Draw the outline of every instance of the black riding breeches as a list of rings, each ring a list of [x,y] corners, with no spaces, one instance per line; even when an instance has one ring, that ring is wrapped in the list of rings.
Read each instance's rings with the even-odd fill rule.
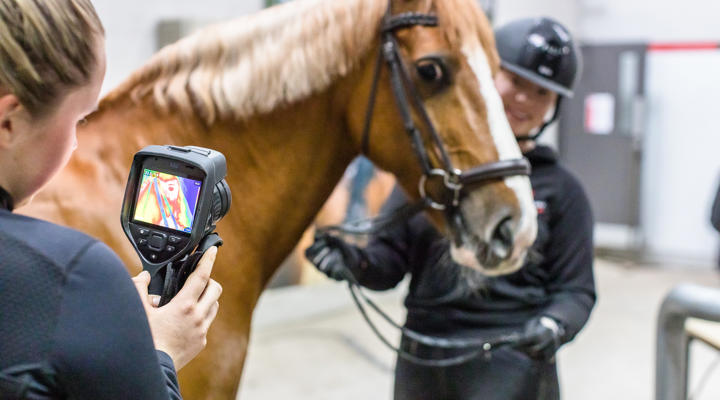
[[[510,349],[499,349],[493,351],[490,358],[480,356],[462,364],[448,367],[429,367],[417,365],[398,357],[395,374],[394,400],[559,400],[559,388],[557,372],[555,363],[533,360],[523,353]],[[432,348],[414,343],[410,346],[411,340],[403,340],[403,349],[419,357],[437,359],[458,356],[458,350],[448,350],[437,348]]]

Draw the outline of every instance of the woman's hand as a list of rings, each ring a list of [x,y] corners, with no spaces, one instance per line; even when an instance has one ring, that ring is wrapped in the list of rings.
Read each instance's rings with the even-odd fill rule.
[[[168,303],[162,307],[157,307],[159,296],[148,296],[148,286],[150,282],[150,274],[146,271],[141,272],[133,279],[146,311],[156,349],[166,352],[173,360],[176,370],[179,370],[197,355],[205,346],[207,341],[206,336],[209,328],[217,313],[218,307],[218,299],[222,291],[221,285],[210,278],[218,247],[210,247],[200,260],[196,269],[188,278],[185,284],[175,297]]]

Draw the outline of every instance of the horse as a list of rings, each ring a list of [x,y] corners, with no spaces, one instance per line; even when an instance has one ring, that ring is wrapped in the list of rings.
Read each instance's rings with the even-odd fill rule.
[[[373,218],[380,215],[382,205],[389,196],[395,184],[395,179],[392,174],[372,167],[372,173],[364,187],[355,187],[354,177],[351,164],[324,204],[318,212],[312,224],[307,228],[294,248],[282,264],[270,283],[269,287],[275,287],[302,284],[312,284],[325,279],[325,275],[316,270],[304,255],[306,250],[312,243],[318,228],[322,229],[345,222],[350,222]],[[361,195],[364,206],[357,212],[353,213],[351,209],[357,200],[351,198],[354,189],[361,189]]]
[[[133,274],[139,272],[139,260],[123,233],[118,218],[131,159],[140,148],[152,144],[198,145],[223,151],[228,163],[227,181],[235,194],[232,208],[217,227],[226,244],[220,249],[212,276],[223,285],[222,303],[204,351],[179,373],[184,396],[193,399],[234,398],[242,371],[254,308],[269,279],[309,225],[352,159],[363,152],[374,164],[396,176],[398,183],[413,200],[442,191],[427,203],[439,208],[440,198],[451,197],[454,219],[446,212],[428,208],[428,216],[439,229],[453,236],[452,255],[458,263],[493,274],[517,270],[536,234],[535,216],[529,179],[525,176],[492,175],[480,186],[462,189],[453,177],[477,166],[521,158],[491,77],[500,66],[490,25],[475,0],[297,0],[209,27],[164,48],[102,99],[97,109],[77,131],[79,146],[66,168],[21,212],[79,229],[104,241],[119,254]],[[412,108],[402,108],[393,91],[392,78],[404,71],[404,84],[413,84]],[[382,54],[393,56],[401,65],[379,61]],[[441,169],[451,161],[453,170]]]

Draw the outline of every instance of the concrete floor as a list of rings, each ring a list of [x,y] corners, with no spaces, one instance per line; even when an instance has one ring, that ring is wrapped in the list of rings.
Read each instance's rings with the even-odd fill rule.
[[[347,288],[342,284],[328,281],[318,285],[267,290],[262,297],[254,318],[253,333],[239,397],[244,400],[305,399],[320,400],[391,399],[394,355],[371,332],[352,303]],[[589,323],[574,342],[564,347],[558,356],[563,399],[601,400],[654,399],[655,320],[661,299],[673,286],[683,281],[720,287],[720,276],[714,271],[695,267],[639,265],[616,260],[598,259],[596,263],[596,275],[599,291],[599,301]],[[697,390],[698,382],[711,364],[719,359],[717,353],[701,344],[692,344],[691,349],[691,394]],[[406,287],[401,287],[393,291],[370,295],[397,321],[403,321],[402,298]],[[720,399],[720,369],[712,371],[707,386],[692,400]],[[396,343],[398,334],[384,325],[384,330]]]

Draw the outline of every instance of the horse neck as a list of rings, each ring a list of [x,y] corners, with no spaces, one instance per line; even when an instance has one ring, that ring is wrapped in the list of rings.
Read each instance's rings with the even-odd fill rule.
[[[330,91],[327,95],[319,95],[273,113],[251,119],[247,123],[221,125],[207,135],[213,138],[225,137],[227,141],[216,145],[224,151],[230,166],[229,183],[234,195],[233,207],[228,216],[237,222],[233,225],[242,227],[241,246],[249,252],[257,251],[254,258],[262,264],[263,273],[262,280],[263,287],[285,257],[290,252],[332,191],[335,185],[340,179],[347,165],[355,155],[355,150],[347,137],[345,124]]]
[[[87,123],[78,129],[78,137],[79,145],[70,163],[81,165],[86,163],[100,165],[104,170],[104,178],[119,184],[124,189],[130,165],[134,154],[142,148],[152,144],[174,144],[187,141],[192,132],[198,128],[199,124],[189,124],[185,121],[174,117],[157,117],[152,106],[142,102],[137,103],[127,98],[107,104],[102,104],[100,109],[90,116]]]
[[[245,121],[226,121],[217,123],[208,129],[200,123],[174,114],[158,116],[149,101],[133,102],[129,100],[116,101],[102,108],[79,134],[81,145],[75,158],[96,157],[102,154],[102,163],[110,166],[123,188],[133,154],[143,147],[152,144],[198,145],[223,151],[228,163],[227,180],[233,194],[233,203],[228,214],[218,225],[219,234],[227,236],[226,242],[241,249],[238,258],[240,264],[248,264],[246,269],[256,271],[260,264],[260,289],[265,285],[284,258],[292,249],[334,188],[356,151],[347,137],[342,102],[344,86],[338,83],[325,92],[267,114],[251,118]]]

